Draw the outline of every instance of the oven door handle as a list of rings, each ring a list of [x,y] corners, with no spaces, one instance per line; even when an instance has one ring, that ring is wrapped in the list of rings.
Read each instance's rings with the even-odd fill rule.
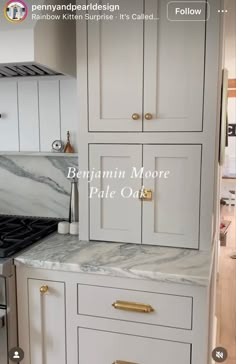
[[[5,320],[6,322],[5,317],[6,317],[5,314],[4,315],[0,315],[0,329],[4,328],[6,325],[6,323]]]

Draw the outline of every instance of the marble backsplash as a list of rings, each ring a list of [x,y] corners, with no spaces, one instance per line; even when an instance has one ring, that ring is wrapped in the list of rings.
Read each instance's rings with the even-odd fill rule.
[[[77,157],[51,156],[7,156],[0,156],[0,214],[2,214],[49,217],[68,218],[69,212],[70,188],[70,182],[67,178],[68,166],[78,167],[78,161]]]

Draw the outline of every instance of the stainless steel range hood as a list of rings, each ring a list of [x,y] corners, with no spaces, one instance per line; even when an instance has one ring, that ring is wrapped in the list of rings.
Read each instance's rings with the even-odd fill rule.
[[[29,4],[29,10],[27,19],[23,22],[18,24],[13,24],[7,21],[4,17],[3,12],[1,12],[0,19],[0,79],[16,77],[48,76],[61,75],[76,77],[76,28],[75,21],[57,20],[32,20],[32,11]],[[40,0],[36,4],[54,4],[66,3],[65,1],[55,0],[46,1]]]

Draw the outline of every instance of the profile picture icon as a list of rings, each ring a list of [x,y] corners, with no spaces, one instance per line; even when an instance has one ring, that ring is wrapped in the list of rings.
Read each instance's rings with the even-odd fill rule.
[[[23,22],[26,18],[28,14],[28,9],[26,4],[22,1],[14,1],[10,0],[12,1],[8,1],[4,9],[4,14],[7,20],[13,23],[19,23]]]

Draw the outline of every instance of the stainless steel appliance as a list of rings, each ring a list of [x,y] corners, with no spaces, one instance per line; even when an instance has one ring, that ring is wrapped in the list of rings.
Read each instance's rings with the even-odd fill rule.
[[[0,364],[10,364],[8,353],[10,349],[17,346],[17,326],[16,293],[15,274],[14,257],[22,250],[57,230],[58,220],[54,219],[27,217],[25,217],[0,215]]]
[[[15,277],[15,269],[12,259],[0,259],[0,364],[8,364],[8,352],[9,348],[17,346],[17,330],[16,307],[16,300]]]

